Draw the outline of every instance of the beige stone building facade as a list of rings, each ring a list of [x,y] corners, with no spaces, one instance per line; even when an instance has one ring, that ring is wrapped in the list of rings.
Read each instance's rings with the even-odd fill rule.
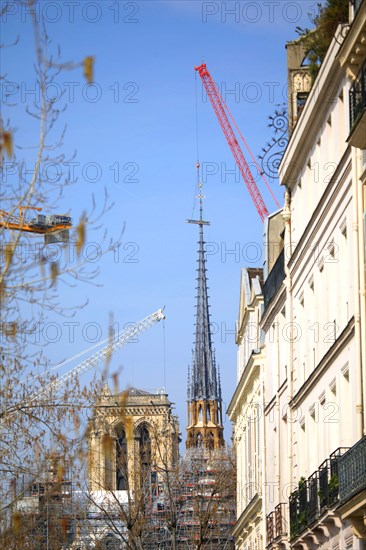
[[[177,418],[173,415],[172,404],[165,393],[153,393],[133,388],[116,395],[112,394],[107,386],[95,406],[93,417],[89,424],[88,445],[88,483],[90,491],[135,491],[140,485],[150,486],[158,483],[159,473],[173,467],[178,461],[179,430]]]

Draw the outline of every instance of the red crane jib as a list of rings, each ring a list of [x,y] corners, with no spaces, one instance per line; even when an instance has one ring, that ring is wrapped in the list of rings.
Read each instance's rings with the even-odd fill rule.
[[[244,181],[252,198],[255,206],[262,221],[264,221],[269,214],[262,197],[251,172],[236,138],[235,134],[225,111],[222,99],[218,89],[209,72],[205,63],[194,68],[198,72],[222,129]]]

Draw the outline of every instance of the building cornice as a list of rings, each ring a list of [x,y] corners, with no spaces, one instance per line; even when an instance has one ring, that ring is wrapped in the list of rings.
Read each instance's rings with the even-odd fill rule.
[[[281,396],[287,389],[287,378],[286,378],[281,385],[277,390],[274,395],[269,402],[265,404],[264,412],[266,416],[270,411],[271,411],[276,404],[276,396],[281,397]]]
[[[327,370],[334,362],[337,356],[344,348],[354,335],[355,322],[354,317],[352,317],[343,331],[328,351],[323,357],[315,369],[299,389],[290,402],[290,407],[298,407],[314,387],[324,375]]]
[[[294,129],[287,147],[279,167],[279,172],[281,184],[291,188],[295,185],[299,177],[299,168],[305,165],[310,150],[316,139],[320,126],[326,118],[332,102],[329,96],[330,92],[335,93],[344,75],[344,71],[336,58],[336,55],[344,38],[342,34],[342,30],[345,26],[339,25],[335,35],[329,47],[325,58],[321,66],[317,77],[310,92],[300,117]]]
[[[351,163],[350,147],[348,146],[330,182],[325,190],[301,236],[288,262],[289,269],[293,271],[301,264],[304,258],[309,252],[309,245],[316,243],[316,235],[319,235],[321,226],[324,222],[331,209],[334,208],[335,203],[339,204],[341,199],[338,195],[342,192],[344,197],[351,187],[351,179],[346,188],[344,184],[347,178],[351,172],[352,162]],[[342,176],[335,187],[334,185],[338,178],[342,173]]]
[[[247,529],[253,521],[253,514],[255,519],[262,519],[262,497],[257,493],[253,498],[248,505],[243,511],[239,517],[235,525],[233,530],[233,534],[235,538],[243,537],[242,532],[245,531],[244,535],[253,529]]]
[[[259,371],[265,355],[261,352],[257,353],[252,352],[244,369],[228,407],[226,413],[229,416],[230,420],[234,421],[237,410],[244,393],[247,388],[252,382],[256,375],[259,377]]]
[[[253,313],[256,309],[260,308],[263,303],[264,303],[264,299],[263,294],[255,295],[250,303],[251,304],[246,305],[243,313],[238,320],[238,328],[236,336],[236,344],[240,344],[244,334],[246,325],[248,324],[250,317],[250,313]]]
[[[366,1],[364,0],[359,8],[340,49],[337,55],[337,59],[342,67],[346,68],[348,76],[355,80],[359,69],[360,64],[365,56],[366,50]]]
[[[239,345],[244,335],[245,327],[246,326],[248,322],[250,317],[250,313],[254,312],[255,308],[255,307],[251,305],[246,305],[243,314],[240,319],[238,319],[238,327],[236,338],[236,344]]]

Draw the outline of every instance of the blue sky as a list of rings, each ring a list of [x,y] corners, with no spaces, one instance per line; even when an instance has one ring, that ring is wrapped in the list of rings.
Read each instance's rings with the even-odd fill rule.
[[[57,92],[64,91],[60,105],[68,104],[59,125],[68,124],[63,150],[68,158],[76,151],[74,169],[78,182],[66,190],[56,210],[70,213],[75,221],[91,206],[93,193],[100,206],[106,187],[115,207],[102,218],[110,236],[117,236],[125,224],[119,259],[111,257],[100,260],[99,288],[83,284],[73,290],[59,283],[63,303],[68,307],[88,299],[88,306],[76,313],[74,338],[71,342],[67,321],[50,315],[47,321],[60,323],[58,342],[50,342],[46,350],[53,364],[88,347],[95,335],[106,338],[110,313],[120,325],[139,320],[164,305],[166,310],[164,355],[162,322],[112,358],[111,370],[122,370],[119,378],[121,389],[129,384],[145,389],[154,389],[165,385],[179,417],[182,434],[185,439],[187,366],[190,361],[194,330],[195,278],[198,230],[184,221],[199,213],[193,210],[196,180],[196,89],[198,98],[199,158],[204,171],[205,217],[212,222],[205,235],[210,251],[207,262],[216,357],[220,365],[225,405],[230,401],[236,383],[236,351],[234,332],[238,309],[240,268],[246,266],[261,266],[262,225],[242,181],[232,174],[235,164],[210,104],[206,100],[193,67],[205,59],[255,157],[272,135],[267,116],[286,100],[286,42],[296,38],[295,26],[309,26],[307,12],[314,12],[316,1],[272,1],[204,2],[195,1],[40,2],[39,6],[54,46],[60,43],[63,60],[81,61],[87,55],[95,55],[95,85],[87,87],[80,68],[59,75]],[[8,80],[21,86],[24,93],[34,86],[34,45],[29,16],[14,6],[3,25],[3,41],[11,42],[18,34],[19,44],[2,51],[2,66]],[[16,128],[15,143],[28,144],[37,140],[36,124],[24,114],[26,97],[18,90],[12,97],[17,107],[4,106],[4,113]],[[276,205],[258,181],[269,211],[275,211]],[[101,231],[87,231],[88,242],[100,243]],[[276,180],[271,186],[281,204],[283,193]],[[226,439],[231,436],[230,422],[226,420]],[[31,152],[24,152],[26,162],[32,163]],[[90,323],[100,325],[100,332],[94,331]]]

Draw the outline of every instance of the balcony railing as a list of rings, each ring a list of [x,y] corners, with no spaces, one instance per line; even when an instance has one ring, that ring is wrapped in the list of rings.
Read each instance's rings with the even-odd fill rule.
[[[279,255],[268,276],[264,284],[263,292],[264,296],[264,307],[266,308],[268,304],[273,297],[276,293],[285,277],[284,264],[284,248]]]
[[[366,488],[366,436],[365,436],[360,440],[339,459],[338,467],[339,483],[339,495],[341,503],[342,503],[349,499],[360,491]]]
[[[294,538],[310,525],[327,509],[339,501],[339,465],[341,458],[348,449],[346,448],[339,448],[331,454],[308,479],[300,478],[298,489],[291,494],[289,500],[290,530],[290,539]]]
[[[287,523],[286,504],[284,503],[279,503],[275,508],[275,522],[276,538],[287,534]]]
[[[274,511],[269,514],[268,514],[266,519],[267,535],[267,541],[269,544],[273,542],[275,538],[275,513]]]
[[[279,503],[271,513],[267,515],[267,540],[269,544],[273,542],[279,537],[287,535],[287,524],[286,503]]]
[[[362,114],[366,107],[366,63],[365,61],[355,81],[351,87],[349,92],[350,108],[350,127],[351,131],[358,122],[362,115]]]

